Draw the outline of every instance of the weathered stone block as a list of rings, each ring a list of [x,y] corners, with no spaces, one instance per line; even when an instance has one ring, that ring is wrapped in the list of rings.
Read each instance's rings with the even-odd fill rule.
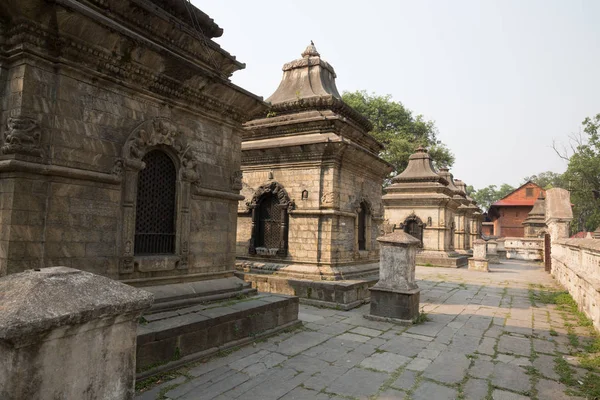
[[[135,351],[137,320],[143,311],[151,306],[153,294],[93,274],[64,267],[53,267],[10,275],[0,279],[0,301],[4,306],[0,320],[0,398],[8,400],[16,399],[72,399],[95,398],[132,399],[134,394]]]

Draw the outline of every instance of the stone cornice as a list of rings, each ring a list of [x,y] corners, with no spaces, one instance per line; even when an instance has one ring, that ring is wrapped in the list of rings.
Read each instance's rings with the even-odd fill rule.
[[[271,106],[270,112],[275,112],[285,114],[314,109],[315,110],[331,110],[351,120],[361,127],[366,132],[371,131],[373,127],[369,120],[344,102],[332,96],[322,96],[320,97],[302,98],[294,101],[275,104]],[[261,115],[257,115],[257,117],[266,117],[267,113]]]
[[[135,87],[140,92],[149,91],[156,95],[163,96],[187,103],[193,108],[205,109],[228,117],[237,122],[244,122],[257,112],[266,109],[266,105],[261,99],[217,76],[184,58],[173,53],[174,61],[184,64],[196,76],[195,85],[185,85],[179,80],[164,74],[158,74],[152,69],[127,60],[124,54],[116,55],[104,48],[87,43],[77,38],[64,35],[58,36],[44,27],[33,22],[22,19],[14,22],[5,32],[5,39],[0,54],[11,60],[26,54],[33,54],[54,63],[64,63],[98,76],[107,76]],[[52,54],[47,43],[53,43],[52,47],[60,49],[60,54]],[[233,100],[228,103],[221,101],[210,93]]]

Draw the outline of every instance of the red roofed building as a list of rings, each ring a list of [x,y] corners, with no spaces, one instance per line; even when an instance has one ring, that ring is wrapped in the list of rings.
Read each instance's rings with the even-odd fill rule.
[[[493,235],[500,237],[525,237],[525,232],[523,222],[527,217],[538,197],[541,191],[545,194],[545,190],[533,182],[529,181],[494,203],[490,207],[488,211],[488,216],[493,224]]]

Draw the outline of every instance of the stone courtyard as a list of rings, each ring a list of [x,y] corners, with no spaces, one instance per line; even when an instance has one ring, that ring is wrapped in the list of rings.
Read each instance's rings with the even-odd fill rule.
[[[550,291],[559,289],[553,278],[539,264],[508,262],[491,266],[490,273],[448,268],[417,267],[418,284],[421,289],[421,304],[426,320],[409,327],[367,320],[362,316],[370,311],[368,304],[348,312],[301,305],[299,315],[304,327],[220,355],[204,363],[198,363],[145,382],[138,382],[137,400],[163,399],[198,400],[219,399],[277,399],[288,400],[311,399],[389,399],[437,400],[448,399],[576,399],[577,385],[584,385],[588,371],[577,366],[573,355],[588,342],[589,328],[576,326],[577,317],[541,300]],[[575,386],[568,387],[559,381],[568,381]],[[600,379],[589,374],[586,379]]]

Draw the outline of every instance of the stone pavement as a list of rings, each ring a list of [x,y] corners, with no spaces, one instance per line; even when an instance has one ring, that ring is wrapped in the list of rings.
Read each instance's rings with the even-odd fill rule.
[[[522,264],[506,261],[502,264],[490,266],[491,273],[454,269],[417,267],[418,284],[422,289],[420,302],[430,321],[408,327],[367,320],[362,316],[370,310],[368,304],[349,312],[301,305],[299,318],[305,323],[302,329],[278,335],[267,340],[180,370],[172,378],[137,394],[137,400],[160,399],[186,400],[273,399],[289,400],[312,399],[409,399],[418,400],[467,399],[569,399],[555,369],[555,358],[571,353],[564,315],[549,304],[533,304],[529,297],[533,286],[557,287],[552,278],[537,264]],[[584,369],[574,368],[575,374],[584,375]]]

